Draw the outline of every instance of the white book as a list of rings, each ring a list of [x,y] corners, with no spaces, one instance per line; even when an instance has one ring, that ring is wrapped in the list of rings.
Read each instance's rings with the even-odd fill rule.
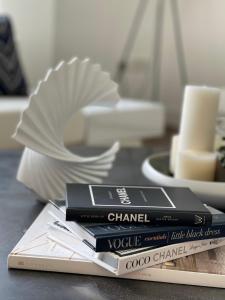
[[[48,233],[48,237],[53,241],[62,246],[83,256],[104,268],[117,275],[120,275],[139,270],[172,260],[194,254],[216,248],[217,247],[225,245],[225,239],[223,238],[188,242],[164,246],[165,247],[152,247],[126,250],[111,252],[104,252],[96,253],[91,247],[84,243],[82,238],[77,233],[76,235],[69,230],[69,227],[65,227],[68,222],[64,221],[64,214],[54,207],[51,206],[50,213],[53,218],[55,217],[55,222],[51,223]]]
[[[9,255],[8,258],[8,268],[14,268],[35,270],[60,272],[93,275],[112,277],[116,277],[116,275],[108,271],[84,257],[73,251],[53,241],[48,238],[49,223],[54,222],[54,218],[50,216],[48,212],[51,205],[47,205]],[[225,287],[225,245],[218,248],[168,262],[151,267],[142,270],[119,276],[121,278],[164,282],[184,284],[199,285],[206,286]]]

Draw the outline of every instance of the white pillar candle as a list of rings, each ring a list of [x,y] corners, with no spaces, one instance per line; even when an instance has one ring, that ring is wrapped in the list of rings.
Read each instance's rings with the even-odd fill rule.
[[[215,177],[216,161],[216,153],[211,152],[199,151],[186,150],[178,153],[176,166],[175,171],[175,178],[182,179],[186,179],[206,181],[213,181]]]
[[[191,86],[186,86],[184,96],[184,101],[183,105],[181,121],[180,130],[179,151],[191,149],[192,150],[209,151],[213,151],[216,121],[216,117],[218,109],[220,90],[216,88],[207,87]]]
[[[170,157],[169,168],[171,173],[174,174],[175,170],[175,166],[177,157],[178,149],[178,143],[179,135],[175,135],[172,137],[171,144],[170,153]]]

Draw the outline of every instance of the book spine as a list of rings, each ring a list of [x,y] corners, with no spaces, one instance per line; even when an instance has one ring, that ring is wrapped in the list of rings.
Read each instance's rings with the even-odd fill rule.
[[[117,276],[102,268],[89,260],[77,260],[65,259],[42,257],[35,256],[17,255],[9,254],[8,259],[8,269],[15,269],[36,270],[40,271],[61,272],[65,273],[84,274],[89,275],[108,276],[112,277]]]
[[[172,260],[180,258],[198,253],[219,247],[225,245],[225,239],[213,239],[202,241],[198,241],[188,242],[180,244],[176,244],[163,247],[160,247],[156,249],[152,249],[148,251],[125,257],[119,259],[118,264],[117,275],[120,275],[135,271],[146,268],[166,262]]]
[[[108,223],[112,223],[137,224],[137,223],[150,225],[169,226],[196,226],[211,225],[212,221],[212,215],[209,213],[184,212],[158,211],[151,211],[150,213],[146,213],[146,210],[140,210],[137,212],[126,210],[127,211],[117,210],[102,210],[102,209],[90,211],[80,210],[76,210],[67,208],[66,215],[66,220],[69,221],[99,223],[103,222]]]
[[[43,257],[20,257],[12,255],[9,255],[8,260],[8,268],[23,269],[53,272],[59,272],[68,273],[109,277],[117,277],[114,274],[102,268],[94,263],[90,261],[78,261],[53,259],[44,258],[45,262],[43,264]],[[162,268],[148,268],[141,270],[119,276],[123,278],[136,280],[151,281],[192,285],[212,287],[225,288],[224,276],[225,275],[194,272],[175,270],[168,269]]]
[[[214,226],[194,227],[181,227],[178,229],[172,227],[167,229],[167,231],[160,229],[153,230],[140,233],[135,233],[124,235],[119,235],[108,236],[96,237],[96,242],[95,251],[98,252],[114,251],[135,248],[154,246],[162,246],[179,243],[198,240],[214,239],[216,238],[225,237],[225,226],[221,225],[212,225]]]
[[[133,279],[140,280],[157,282],[172,283],[188,285],[201,286],[210,287],[225,288],[224,275],[219,274],[215,274],[195,272],[185,271],[181,272],[181,271],[176,269],[156,268],[147,268],[140,271],[133,272],[128,274],[122,275],[121,278]]]

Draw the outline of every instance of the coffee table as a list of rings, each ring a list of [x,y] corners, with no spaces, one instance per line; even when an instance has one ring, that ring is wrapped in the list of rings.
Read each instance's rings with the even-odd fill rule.
[[[96,300],[113,299],[130,299],[144,299],[173,300],[180,299],[184,300],[201,299],[213,300],[225,298],[225,290],[221,289],[190,286],[171,284],[139,281],[89,276],[68,274],[35,271],[7,270],[7,256],[26,230],[44,206],[37,200],[37,196],[32,192],[27,189],[20,183],[15,180],[16,172],[21,154],[21,151],[0,151],[0,299],[5,300],[31,300],[39,299],[81,300],[92,299]],[[152,151],[148,148],[130,148],[128,149],[122,149],[119,154],[114,166],[105,182],[115,184],[150,184],[141,173],[141,163]],[[90,148],[78,146],[75,151],[83,155],[90,155],[98,153],[104,149]]]

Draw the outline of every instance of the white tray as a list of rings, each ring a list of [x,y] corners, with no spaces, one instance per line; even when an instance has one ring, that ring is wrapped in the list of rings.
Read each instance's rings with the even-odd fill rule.
[[[220,208],[225,209],[225,182],[210,182],[193,180],[181,179],[177,179],[170,175],[169,170],[169,153],[159,153],[161,154],[156,154],[149,157],[144,161],[142,167],[142,171],[146,178],[148,178],[150,181],[162,186],[183,187],[188,187],[200,197],[202,201],[212,206]]]

